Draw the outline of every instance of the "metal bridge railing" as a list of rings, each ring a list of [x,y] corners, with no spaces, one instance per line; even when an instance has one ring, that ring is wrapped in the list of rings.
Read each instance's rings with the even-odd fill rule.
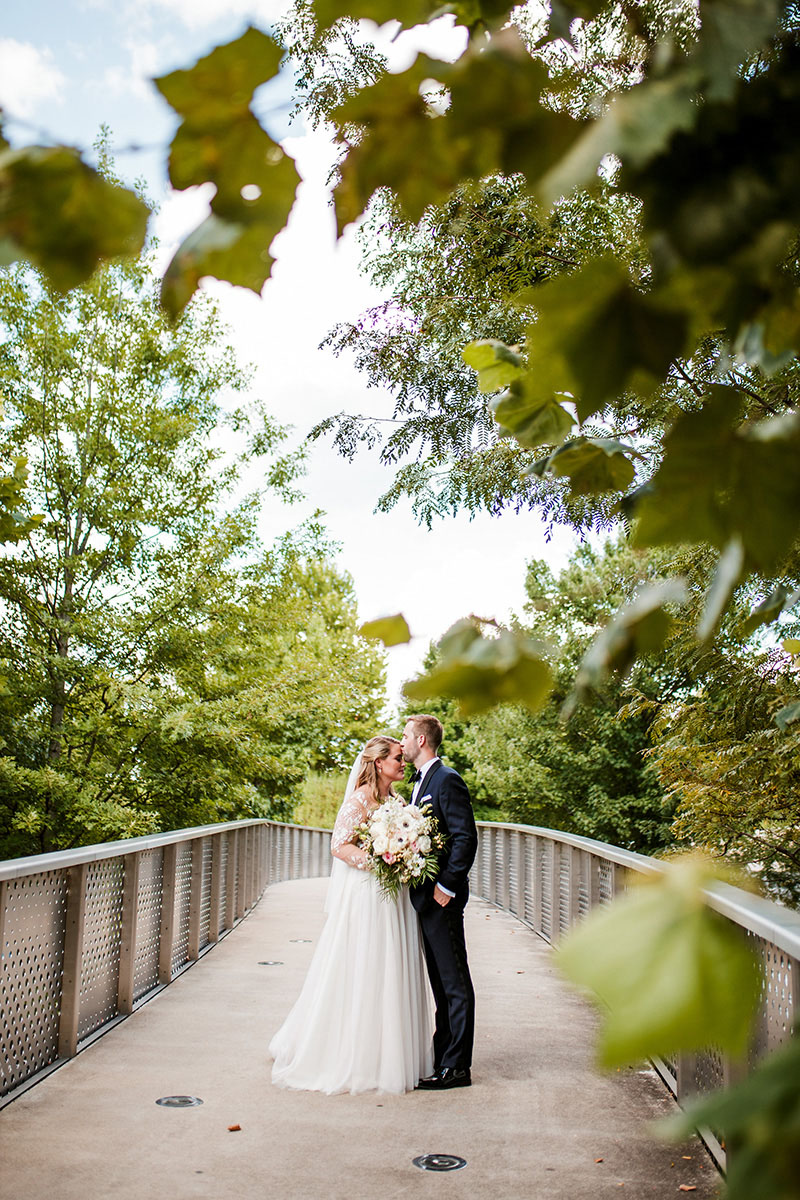
[[[0,1105],[129,1014],[213,946],[254,906],[267,883],[329,874],[331,831],[265,821],[240,821],[0,863]],[[478,854],[470,877],[473,893],[510,912],[552,944],[596,905],[606,903],[625,888],[626,872],[656,873],[670,868],[665,863],[603,843],[543,828],[480,822]],[[708,891],[711,906],[745,930],[764,966],[761,1005],[750,1063],[794,1033],[794,1011],[800,1004],[800,914],[722,883]],[[729,1081],[746,1068],[710,1048],[702,1053],[654,1063],[680,1103]],[[706,1139],[720,1162],[725,1156],[710,1134]]]
[[[550,943],[554,943],[595,905],[607,903],[624,889],[627,871],[651,874],[670,869],[668,863],[588,839],[538,827],[479,823],[479,848],[471,875],[472,892],[512,913]],[[654,1065],[680,1104],[740,1078],[756,1060],[794,1035],[800,1002],[800,913],[729,885],[717,882],[707,893],[712,908],[744,930],[762,964],[762,993],[755,1034],[746,1063],[733,1061],[714,1047],[693,1055],[680,1055],[671,1060],[654,1059]],[[720,1166],[725,1164],[725,1152],[711,1131],[702,1130],[703,1137]]]
[[[214,945],[254,906],[268,882],[330,872],[330,832],[256,821],[241,821],[0,862],[0,1106],[77,1052],[155,994]]]

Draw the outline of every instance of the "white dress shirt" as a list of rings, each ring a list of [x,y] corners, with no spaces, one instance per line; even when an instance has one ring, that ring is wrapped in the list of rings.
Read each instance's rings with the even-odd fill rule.
[[[426,762],[420,769],[420,778],[414,785],[412,793],[411,803],[416,804],[424,785],[426,775],[433,766],[441,760],[436,756]],[[438,884],[440,890],[450,897],[456,895],[452,891]]]
[[[424,783],[425,777],[428,772],[434,765],[440,761],[439,757],[433,757],[424,764],[420,769],[420,779],[414,784],[412,792],[411,803],[416,804]]]

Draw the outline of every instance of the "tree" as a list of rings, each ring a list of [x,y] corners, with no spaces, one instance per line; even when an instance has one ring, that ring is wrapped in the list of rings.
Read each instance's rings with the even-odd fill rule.
[[[619,540],[598,551],[583,545],[556,579],[542,560],[529,563],[527,579],[529,634],[545,640],[553,657],[554,685],[543,709],[535,714],[519,706],[497,708],[476,721],[469,740],[483,785],[494,793],[517,821],[561,829],[647,853],[660,852],[674,840],[670,829],[674,805],[645,756],[650,746],[651,714],[645,710],[622,722],[617,715],[629,688],[634,684],[645,696],[657,694],[664,664],[644,660],[637,665],[633,677],[604,679],[589,705],[581,705],[567,722],[561,716],[580,660],[610,611],[631,594],[643,576],[642,565]]]
[[[337,758],[376,716],[382,700],[382,667],[374,649],[357,637],[352,585],[330,566],[330,548],[320,527],[312,526],[267,553],[256,538],[257,496],[245,497],[229,509],[241,462],[263,460],[265,484],[292,498],[298,456],[278,456],[282,433],[258,407],[221,409],[220,392],[242,390],[247,378],[234,363],[212,305],[195,302],[172,328],[159,308],[156,283],[147,259],[100,270],[86,285],[61,298],[26,268],[4,273],[0,281],[4,341],[0,353],[6,407],[5,452],[29,456],[29,496],[45,517],[0,563],[5,690],[0,699],[3,845],[7,853],[22,853],[239,815],[290,812],[292,789],[311,765]],[[362,712],[348,719],[354,688],[362,691]]]
[[[389,192],[378,192],[359,231],[364,268],[379,289],[391,288],[391,298],[347,325],[339,325],[326,340],[337,353],[351,353],[371,385],[386,390],[396,398],[392,423],[351,414],[329,415],[311,433],[315,438],[332,431],[338,450],[351,459],[358,449],[379,446],[382,462],[397,467],[395,478],[378,504],[385,511],[407,494],[419,519],[429,525],[435,518],[462,509],[484,509],[496,515],[507,507],[532,509],[544,522],[609,528],[611,507],[574,495],[529,472],[538,455],[503,436],[463,354],[465,344],[476,339],[498,339],[513,346],[523,342],[532,311],[517,304],[519,294],[581,264],[605,246],[627,261],[640,252],[635,211],[628,199],[603,186],[597,195],[579,194],[562,203],[550,214],[544,213],[519,178],[495,178],[459,186],[443,204],[429,207],[418,224],[410,222]]]

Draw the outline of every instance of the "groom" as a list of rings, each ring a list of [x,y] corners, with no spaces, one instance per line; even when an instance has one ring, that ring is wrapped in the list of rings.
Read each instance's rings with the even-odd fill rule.
[[[433,1042],[434,1074],[419,1081],[419,1089],[437,1090],[469,1086],[474,1028],[474,993],[468,967],[464,928],[464,910],[468,897],[468,874],[477,850],[477,833],[468,790],[458,773],[443,764],[437,754],[444,733],[439,719],[426,714],[409,717],[401,741],[404,758],[416,767],[412,804],[430,804],[447,844],[439,856],[438,877],[411,889],[411,901],[419,915],[427,967],[436,1005],[436,1022]]]

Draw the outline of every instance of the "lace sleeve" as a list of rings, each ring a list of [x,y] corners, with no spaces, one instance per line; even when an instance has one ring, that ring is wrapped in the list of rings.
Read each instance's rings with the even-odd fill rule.
[[[334,825],[331,843],[331,854],[357,869],[364,869],[367,861],[366,851],[354,844],[355,828],[366,819],[366,808],[359,793],[354,793],[341,806]]]

